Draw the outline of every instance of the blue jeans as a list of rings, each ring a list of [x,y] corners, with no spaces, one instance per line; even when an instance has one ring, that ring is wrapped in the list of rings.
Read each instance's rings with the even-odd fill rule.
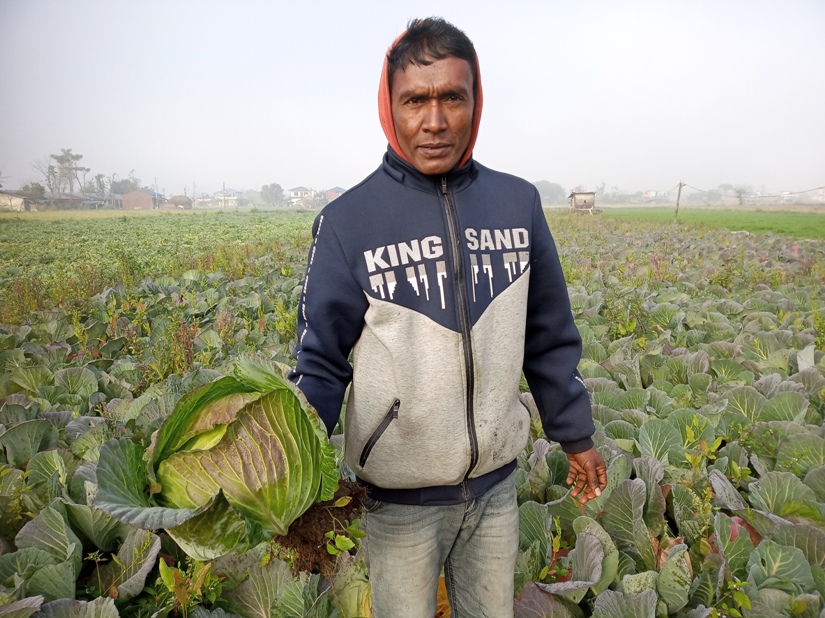
[[[373,618],[431,618],[435,615],[438,580],[443,565],[452,618],[509,618],[513,616],[514,573],[519,541],[519,521],[514,477],[512,473],[476,500],[452,506],[410,506],[367,500],[367,508],[362,523],[366,532],[363,549],[372,590]]]

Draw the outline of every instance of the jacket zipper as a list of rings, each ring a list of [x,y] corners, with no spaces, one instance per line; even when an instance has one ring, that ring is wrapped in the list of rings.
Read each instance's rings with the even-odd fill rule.
[[[395,399],[379,425],[364,445],[359,461],[359,466],[363,468],[371,451],[375,445],[394,419],[398,419],[398,413],[400,405],[400,399]]]
[[[471,457],[470,464],[461,485],[465,501],[469,498],[467,484],[470,474],[478,462],[478,442],[474,419],[474,366],[472,346],[470,335],[470,318],[465,285],[464,264],[461,248],[461,241],[458,229],[458,219],[454,204],[448,189],[447,176],[441,178],[440,188],[445,208],[452,253],[455,294],[458,306],[459,325],[462,336],[465,365],[465,375],[467,387],[466,400],[466,417],[467,429],[470,439]]]

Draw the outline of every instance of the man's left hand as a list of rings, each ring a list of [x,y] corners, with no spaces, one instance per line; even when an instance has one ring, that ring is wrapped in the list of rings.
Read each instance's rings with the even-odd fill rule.
[[[567,484],[576,483],[570,494],[573,498],[580,496],[579,501],[582,505],[592,499],[601,495],[601,491],[605,489],[607,484],[607,475],[606,464],[595,448],[591,446],[589,450],[574,454],[566,454],[570,464],[570,468],[567,479]]]

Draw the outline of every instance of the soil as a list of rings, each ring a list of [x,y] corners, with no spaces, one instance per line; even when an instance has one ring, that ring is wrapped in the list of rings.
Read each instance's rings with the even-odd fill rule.
[[[315,503],[299,518],[290,526],[288,534],[278,540],[280,546],[294,551],[293,568],[295,572],[304,571],[319,573],[331,579],[336,564],[337,556],[330,554],[326,548],[329,539],[324,535],[328,532],[334,530],[339,534],[347,534],[342,530],[347,524],[361,517],[363,512],[363,501],[366,496],[366,489],[354,482],[340,481],[338,490],[332,500]],[[334,506],[335,502],[344,497],[351,497],[350,502],[343,506]]]

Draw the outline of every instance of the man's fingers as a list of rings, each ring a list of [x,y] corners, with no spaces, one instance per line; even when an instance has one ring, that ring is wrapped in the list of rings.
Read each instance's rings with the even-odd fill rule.
[[[578,496],[582,491],[586,484],[585,477],[580,470],[576,469],[572,465],[567,478],[567,484],[569,485],[574,484],[570,495],[574,497]]]
[[[597,470],[598,475],[599,487],[603,489],[607,487],[607,477],[606,468],[600,466]]]
[[[595,470],[589,469],[587,475],[588,483],[595,496],[601,496],[601,484],[599,479]]]

